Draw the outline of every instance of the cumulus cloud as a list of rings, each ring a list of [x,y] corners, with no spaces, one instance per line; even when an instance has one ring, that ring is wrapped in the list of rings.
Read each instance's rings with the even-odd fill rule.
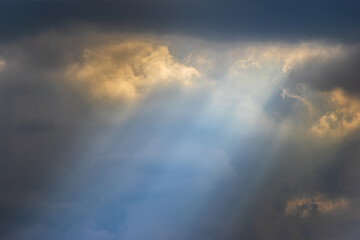
[[[170,53],[167,46],[161,45],[156,45],[153,43],[140,40],[129,40],[121,42],[115,42],[106,44],[96,47],[84,49],[83,58],[80,63],[73,63],[68,69],[66,73],[66,78],[69,79],[70,83],[75,85],[79,84],[79,87],[87,89],[92,97],[101,100],[112,100],[121,99],[132,100],[145,95],[152,91],[152,89],[167,84],[175,83],[181,86],[190,87],[193,83],[193,78],[199,76],[199,72],[193,67],[183,64],[173,56]]]
[[[337,89],[325,94],[327,98],[330,103],[329,110],[323,115],[320,118],[311,129],[313,133],[321,137],[332,137],[336,138],[345,136],[350,133],[356,130],[360,127],[360,103],[358,98],[349,96],[340,89]]]

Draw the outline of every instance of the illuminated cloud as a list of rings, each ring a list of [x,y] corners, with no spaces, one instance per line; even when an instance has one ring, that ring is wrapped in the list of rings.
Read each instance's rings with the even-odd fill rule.
[[[328,93],[324,93],[330,104],[330,110],[320,117],[320,118],[314,126],[312,126],[311,131],[315,134],[320,137],[332,137],[336,138],[345,136],[349,133],[359,128],[360,126],[360,103],[359,99],[350,96],[346,94],[342,89],[336,89]]]
[[[286,215],[295,215],[304,218],[316,213],[326,214],[330,213],[334,211],[343,209],[350,204],[349,200],[342,198],[335,200],[331,200],[321,195],[317,195],[313,197],[303,197],[292,199],[287,201],[285,212]]]
[[[0,58],[0,71],[5,69],[7,64],[6,63],[5,61]]]
[[[343,52],[341,45],[329,45],[318,43],[285,44],[268,44],[261,44],[245,46],[244,48],[235,50],[233,54],[230,54],[235,58],[237,54],[242,57],[237,60],[237,66],[242,69],[247,69],[251,68],[260,70],[265,66],[272,65],[276,65],[281,68],[281,73],[288,73],[296,66],[313,58],[319,58],[323,60],[329,59],[337,56]]]
[[[119,99],[134,100],[151,92],[154,88],[169,84],[177,84],[180,86],[188,87],[192,85],[194,77],[199,77],[199,72],[193,67],[184,65],[173,56],[171,55],[167,46],[159,45],[150,42],[139,40],[130,40],[119,42],[113,42],[99,46],[85,49],[82,61],[71,64],[66,73],[66,77],[71,84],[78,85],[90,92],[91,97],[101,100],[115,100]]]
[[[289,93],[287,89],[283,89],[281,95],[281,96],[283,99],[287,97],[287,98],[291,98],[297,100],[301,102],[307,106],[309,111],[312,112],[313,110],[311,103],[303,97],[300,96],[295,94]]]
[[[315,58],[319,58],[324,60],[335,57],[342,53],[342,50],[340,46],[329,46],[318,44],[301,44],[300,46],[295,48],[291,47],[288,47],[276,49],[271,49],[267,51],[265,55],[271,57],[275,56],[279,56],[283,59],[282,72],[286,73],[293,69],[296,65],[304,62],[310,59]]]

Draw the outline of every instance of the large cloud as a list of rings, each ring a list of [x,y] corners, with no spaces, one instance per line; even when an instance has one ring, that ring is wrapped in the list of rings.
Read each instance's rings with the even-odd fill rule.
[[[148,94],[153,88],[160,87],[165,84],[180,83],[179,85],[190,86],[194,77],[199,76],[199,72],[194,68],[180,63],[170,54],[167,46],[157,46],[152,43],[139,40],[124,40],[126,41],[116,42],[84,50],[83,59],[82,63],[75,63],[70,66],[66,73],[66,77],[72,83],[81,85],[78,87],[87,89],[94,98],[105,100],[113,100],[120,99],[133,100],[141,96]]]
[[[0,57],[4,63],[0,72],[1,136],[1,199],[1,239],[244,239],[354,239],[360,236],[357,226],[360,220],[358,187],[359,147],[357,111],[359,103],[357,93],[334,89],[321,91],[306,81],[293,85],[290,73],[298,72],[316,60],[327,62],[349,53],[346,46],[323,45],[319,43],[294,44],[242,43],[230,45],[186,40],[198,47],[185,56],[178,55],[174,44],[183,41],[177,37],[159,41],[150,36],[119,36],[83,32],[75,34],[52,32],[0,46]],[[134,95],[116,89],[124,84],[131,85]],[[314,134],[316,129],[324,130],[325,136]],[[136,105],[131,112],[125,110],[135,101]],[[193,83],[193,88],[183,88],[187,83]],[[330,141],[329,135],[342,135]],[[114,87],[106,88],[108,80]],[[333,122],[331,115],[336,116],[337,122]]]

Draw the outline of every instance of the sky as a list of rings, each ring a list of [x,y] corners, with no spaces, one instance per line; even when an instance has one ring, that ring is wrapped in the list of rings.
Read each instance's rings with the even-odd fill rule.
[[[203,240],[356,240],[360,238],[360,18],[360,2],[355,0],[253,0],[193,0],[72,0],[2,0],[0,4],[0,240]]]

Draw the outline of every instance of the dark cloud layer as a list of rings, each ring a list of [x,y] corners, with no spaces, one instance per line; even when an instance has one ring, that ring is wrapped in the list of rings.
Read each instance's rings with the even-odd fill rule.
[[[341,1],[337,0],[319,1],[272,0],[240,1],[231,0],[223,1],[214,0],[208,1],[163,1],[159,0],[151,1],[142,0],[130,1],[2,1],[0,7],[0,37],[3,41],[28,35],[48,29],[58,28],[74,24],[88,23],[98,25],[103,29],[122,30],[140,32],[177,33],[206,38],[225,40],[241,39],[246,40],[300,40],[311,39],[356,41],[360,35],[359,15],[360,5],[358,1],[352,0]]]
[[[290,73],[288,85],[290,89],[296,85],[303,84],[320,91],[329,91],[337,88],[341,88],[350,93],[358,95],[360,90],[360,50],[358,46],[354,46],[349,49],[346,54],[341,55],[336,58],[332,58],[327,60],[315,59],[308,61],[294,70]]]
[[[34,220],[34,213],[40,211],[40,202],[56,190],[49,182],[59,177],[69,170],[67,164],[74,160],[67,156],[72,153],[77,136],[87,123],[83,122],[91,111],[89,106],[77,96],[59,86],[56,80],[50,77],[48,73],[55,68],[61,68],[61,60],[66,54],[60,55],[38,42],[31,41],[20,45],[9,45],[5,48],[1,48],[2,57],[7,61],[6,69],[1,72],[0,102],[1,108],[1,132],[1,149],[0,153],[1,163],[1,183],[0,226],[3,237],[7,232],[11,232],[19,225],[26,225]],[[45,59],[54,59],[54,61],[45,61]],[[43,51],[38,51],[40,44]]]

